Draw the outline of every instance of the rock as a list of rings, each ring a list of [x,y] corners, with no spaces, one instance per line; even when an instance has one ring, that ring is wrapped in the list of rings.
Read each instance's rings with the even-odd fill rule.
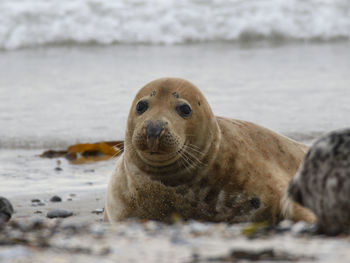
[[[280,222],[275,228],[275,229],[277,233],[289,231],[292,229],[294,223],[290,220],[284,220]]]
[[[9,221],[14,211],[13,208],[12,204],[9,201],[9,200],[3,197],[0,197],[0,223]]]
[[[67,210],[59,209],[55,209],[57,210],[52,210],[47,213],[47,217],[50,218],[65,218],[73,215],[73,212]]]
[[[46,206],[44,205],[46,204],[41,201],[37,202],[34,202],[31,206],[35,207],[40,206]]]
[[[42,201],[39,199],[32,199],[31,202],[34,203],[40,203]]]
[[[53,170],[58,171],[62,171],[63,169],[59,167],[57,167]]]
[[[96,214],[100,214],[104,212],[104,208],[98,208],[100,209],[96,209],[91,212],[92,213]]]
[[[62,201],[61,197],[60,197],[56,195],[52,197],[51,197],[50,201],[53,202],[61,202]]]
[[[291,230],[293,233],[300,234],[307,232],[309,226],[306,222],[302,221],[300,221],[296,223],[292,226]]]

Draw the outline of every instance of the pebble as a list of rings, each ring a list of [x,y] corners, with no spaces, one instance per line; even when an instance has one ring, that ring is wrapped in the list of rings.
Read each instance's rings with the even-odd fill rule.
[[[57,167],[53,170],[58,171],[62,171],[63,169],[59,167]]]
[[[289,231],[292,229],[294,222],[293,222],[290,220],[284,220],[280,222],[276,228],[277,233],[278,232],[282,232]]]
[[[51,197],[50,201],[53,202],[61,202],[62,201],[61,197],[60,197],[56,195],[52,197]]]
[[[306,222],[302,221],[300,221],[296,223],[292,226],[291,230],[293,233],[300,234],[304,233],[308,230],[309,226]]]
[[[35,207],[40,206],[45,206],[45,203],[44,203],[40,201],[41,202],[34,202],[31,206]]]
[[[56,209],[58,210],[52,210],[47,213],[47,217],[50,218],[65,218],[73,215],[73,212],[66,210]]]
[[[31,202],[34,203],[38,203],[42,201],[39,199],[32,199]]]
[[[91,212],[92,213],[96,214],[100,214],[104,212],[104,208],[98,208],[100,209],[96,209]]]

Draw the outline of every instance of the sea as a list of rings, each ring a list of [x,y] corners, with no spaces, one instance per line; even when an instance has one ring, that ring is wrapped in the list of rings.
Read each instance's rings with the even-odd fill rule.
[[[132,99],[138,90],[150,81],[163,77],[179,77],[191,81],[203,92],[216,115],[251,121],[308,144],[329,131],[350,126],[350,1],[346,0],[118,0],[0,0],[0,195],[10,197],[27,194],[101,191],[105,189],[116,159],[92,164],[74,165],[62,158],[58,164],[56,159],[43,159],[38,156],[47,149],[64,149],[74,143],[123,140]]]

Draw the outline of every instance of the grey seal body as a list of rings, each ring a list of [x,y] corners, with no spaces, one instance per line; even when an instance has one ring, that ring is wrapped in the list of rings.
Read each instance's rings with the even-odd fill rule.
[[[304,161],[296,175],[289,185],[288,193],[290,198],[313,211],[318,218],[318,222],[321,232],[332,235],[340,233],[350,233],[350,128],[332,132],[316,141],[313,146],[309,149]]]
[[[9,221],[14,211],[13,208],[12,204],[10,203],[8,199],[5,198],[0,196],[0,223]]]

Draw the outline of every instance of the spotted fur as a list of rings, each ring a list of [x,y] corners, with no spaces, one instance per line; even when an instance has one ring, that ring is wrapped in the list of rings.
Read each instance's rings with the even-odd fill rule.
[[[288,192],[290,197],[297,202],[311,209],[318,216],[318,223],[322,231],[328,234],[336,234],[340,232],[350,232],[350,129],[335,131],[323,137],[316,141],[307,154],[303,164],[289,186]]]

